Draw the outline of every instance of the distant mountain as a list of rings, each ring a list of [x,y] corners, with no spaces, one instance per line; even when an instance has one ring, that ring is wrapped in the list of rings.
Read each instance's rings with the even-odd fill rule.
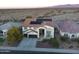
[[[19,20],[24,19],[28,16],[32,16],[36,17],[41,16],[47,16],[60,15],[64,13],[66,14],[73,13],[79,13],[79,9],[77,8],[79,8],[79,4],[68,4],[64,5],[52,6],[49,7],[39,8],[31,8],[17,9],[19,8],[13,9],[0,9],[0,20]],[[67,10],[64,8],[69,8]],[[74,17],[78,16],[79,17],[79,15],[77,15]],[[56,8],[56,9],[55,10],[55,8]],[[62,10],[62,8],[63,8],[63,9]],[[71,10],[71,8],[72,8],[72,9]],[[78,19],[79,19],[79,18],[78,18]]]
[[[67,4],[65,5],[61,5],[53,6],[53,8],[79,8],[79,4]]]

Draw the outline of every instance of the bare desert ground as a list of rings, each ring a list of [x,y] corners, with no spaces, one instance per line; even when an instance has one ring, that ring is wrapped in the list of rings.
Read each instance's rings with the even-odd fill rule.
[[[33,9],[0,9],[0,20],[9,20],[13,19],[20,20],[26,18],[28,16],[32,16],[36,17],[41,16],[52,16],[50,17],[56,16],[53,18],[57,20],[63,18],[61,19],[66,18],[70,18],[68,17],[73,18],[73,16],[75,20],[75,18],[79,19],[79,14],[78,16],[79,12],[79,9],[75,8],[72,9],[68,8],[70,9],[60,8],[37,8]]]
[[[72,5],[69,4],[67,5],[61,5],[48,7],[42,8],[31,8],[27,9],[29,8],[25,9],[27,8],[21,9],[0,9],[0,21],[3,20],[13,20],[11,19],[19,20],[24,19],[28,16],[36,17],[41,16],[49,16],[54,18],[54,20],[63,20],[69,18],[67,19],[79,20],[79,4],[70,4]]]

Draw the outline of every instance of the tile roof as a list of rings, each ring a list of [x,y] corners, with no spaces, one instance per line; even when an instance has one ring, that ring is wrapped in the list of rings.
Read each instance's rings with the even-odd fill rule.
[[[22,22],[22,26],[26,27],[29,26],[30,22],[33,20],[35,20],[35,18],[28,18],[27,20],[26,18],[24,22]]]
[[[57,24],[60,30],[63,32],[75,33],[79,33],[79,25],[73,21],[71,20],[66,20],[62,21],[57,23]]]
[[[6,23],[0,26],[0,30],[9,29],[13,26],[17,26],[17,27],[22,25],[19,23],[7,22],[9,23]]]
[[[45,25],[52,26],[53,26],[52,19],[44,19],[46,18],[42,19],[44,18],[39,19],[35,18],[30,18],[32,19],[27,19],[23,22],[23,26],[26,27],[41,27]],[[30,23],[33,21],[35,23]]]

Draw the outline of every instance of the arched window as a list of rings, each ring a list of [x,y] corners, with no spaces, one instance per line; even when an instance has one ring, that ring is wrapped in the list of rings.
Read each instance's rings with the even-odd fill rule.
[[[75,37],[74,33],[72,36],[73,37]]]

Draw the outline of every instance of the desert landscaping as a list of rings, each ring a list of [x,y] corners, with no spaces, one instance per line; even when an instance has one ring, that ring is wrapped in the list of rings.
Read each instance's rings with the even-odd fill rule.
[[[8,33],[7,34],[8,36],[6,37],[6,39],[5,38],[0,38],[0,45],[1,47],[19,47],[19,48],[50,48],[50,49],[53,49],[53,48],[59,48],[59,49],[72,49],[72,50],[75,50],[75,49],[78,50],[79,49],[79,37],[74,40],[72,40],[72,38],[64,37],[64,36],[61,36],[61,33],[58,33],[61,32],[61,29],[59,28],[60,26],[59,26],[60,24],[59,25],[57,23],[65,23],[63,21],[69,21],[73,23],[74,22],[74,23],[76,23],[76,24],[74,24],[76,26],[77,23],[77,27],[79,25],[79,8],[53,8],[53,7],[49,7],[49,8],[35,8],[35,9],[0,9],[0,28],[3,32],[0,33],[3,33],[5,35],[6,34],[5,32],[6,30],[4,30],[6,28],[8,29],[10,27],[11,28],[13,28],[8,30]],[[67,24],[69,24],[70,27],[72,26],[72,28],[70,28],[70,31],[73,29],[73,31],[72,32],[70,32],[70,35],[71,35],[71,33],[75,35],[73,32],[73,31],[76,31],[76,34],[77,34],[78,30],[75,29],[73,29],[73,25],[70,24],[69,22],[65,24],[64,24],[65,26],[62,26],[62,27],[68,27],[64,29],[67,29],[67,31],[69,31],[69,29]],[[48,34],[50,38],[46,38],[46,36],[45,35],[47,35]],[[53,28],[57,28],[59,30],[56,32],[56,29],[53,29]],[[43,36],[45,36],[45,38],[39,38]],[[17,27],[14,27],[14,25],[19,27],[18,28]],[[39,30],[41,32],[39,33],[37,30]],[[44,25],[49,25],[44,27]],[[28,24],[28,22],[32,22]],[[25,29],[24,32],[22,30]],[[44,30],[48,31],[48,32],[46,32]],[[44,24],[43,21],[45,21]],[[52,24],[53,26],[50,25]],[[50,35],[51,32],[52,34]],[[36,20],[36,22],[34,22]],[[46,22],[47,20],[48,22]],[[74,28],[76,28],[75,26]],[[37,26],[37,29],[36,29]],[[24,21],[26,21],[24,22]],[[24,26],[26,26],[24,27]],[[33,26],[31,27],[31,26]],[[38,27],[40,27],[38,28]],[[48,33],[46,34],[46,33]],[[78,34],[79,35],[79,33]],[[42,34],[44,34],[42,35]],[[52,35],[52,34],[54,34]],[[53,35],[55,35],[53,36]],[[30,20],[31,19],[31,20]],[[35,20],[34,19],[35,19]],[[27,21],[28,20],[28,21]],[[34,21],[33,20],[34,20]],[[73,22],[72,21],[73,21]],[[23,23],[24,23],[24,24]],[[2,26],[3,25],[3,26]],[[67,26],[66,25],[67,25]],[[70,25],[71,25],[71,26]],[[13,26],[13,27],[12,27]],[[58,26],[59,26],[59,27]],[[79,29],[79,28],[78,29]],[[4,33],[3,33],[4,32]],[[44,32],[45,32],[45,33]],[[41,34],[40,34],[41,33]],[[66,33],[67,34],[67,33]],[[69,33],[68,33],[69,34]],[[51,35],[52,35],[52,36]],[[73,36],[73,35],[72,35]],[[0,36],[1,37],[1,36]],[[51,36],[51,37],[50,36]],[[29,38],[28,38],[29,37]],[[31,38],[30,38],[31,37]],[[53,37],[53,38],[52,38]]]

